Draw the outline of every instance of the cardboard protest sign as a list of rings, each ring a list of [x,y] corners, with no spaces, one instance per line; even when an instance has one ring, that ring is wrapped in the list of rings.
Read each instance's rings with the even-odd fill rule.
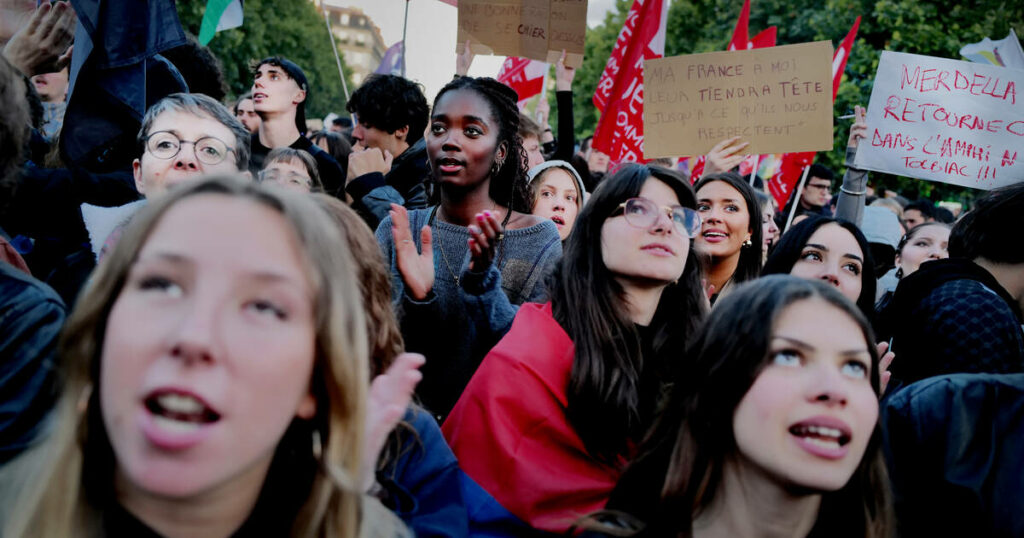
[[[670,157],[705,153],[721,140],[737,136],[750,143],[748,153],[760,154],[828,150],[832,149],[832,47],[829,41],[739,51],[706,53],[650,60],[644,64],[644,158]]]
[[[586,27],[587,0],[460,0],[458,7],[458,41],[456,52],[461,54],[468,39],[472,51],[477,54],[516,56],[554,63],[560,58],[562,50],[567,51],[566,65],[577,68],[582,65]]]
[[[858,146],[856,166],[871,170],[982,189],[991,189],[1024,180],[1024,93],[1024,71],[977,63],[886,51],[881,56],[867,113],[868,135]]]

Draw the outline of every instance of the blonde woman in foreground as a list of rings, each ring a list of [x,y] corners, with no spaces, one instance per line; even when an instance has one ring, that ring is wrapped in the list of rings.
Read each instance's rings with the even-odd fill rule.
[[[408,535],[399,521],[363,492],[372,484],[372,464],[383,440],[368,440],[364,429],[389,431],[366,422],[369,380],[366,326],[353,264],[334,224],[314,203],[297,195],[233,179],[214,179],[183,186],[152,202],[135,220],[95,274],[68,322],[61,346],[65,390],[52,418],[50,436],[3,472],[1,504],[8,510],[3,536],[164,536],[169,537],[284,536],[339,537]],[[403,355],[395,363],[405,365],[382,390],[407,394],[391,405],[373,395],[378,405],[369,422],[398,421],[416,381],[419,358]]]

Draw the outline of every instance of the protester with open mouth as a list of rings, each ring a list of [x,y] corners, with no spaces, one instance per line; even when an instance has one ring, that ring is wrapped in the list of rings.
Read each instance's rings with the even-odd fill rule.
[[[449,412],[486,353],[505,335],[520,303],[544,299],[544,280],[561,254],[561,244],[555,223],[531,214],[526,185],[527,157],[517,133],[519,118],[516,91],[490,78],[461,77],[446,85],[436,97],[426,136],[427,151],[439,206],[412,211],[393,203],[390,214],[375,232],[393,276],[393,295],[407,349],[427,355],[424,378],[417,392],[424,406],[440,420]]]
[[[702,219],[702,229],[696,240],[698,249],[710,258],[707,274],[707,283],[711,292],[712,305],[730,285],[757,278],[761,271],[763,242],[762,238],[761,209],[753,188],[737,174],[730,172],[723,172],[704,176],[695,186],[698,201],[697,210]]]
[[[532,203],[532,214],[552,220],[558,228],[559,236],[564,242],[572,230],[574,222],[588,195],[579,174],[569,162],[558,160],[552,160],[531,168],[527,175]]]
[[[689,347],[662,414],[641,448],[641,454],[616,486],[604,514],[587,525],[615,536],[759,536],[770,522],[773,534],[781,536],[842,536],[889,537],[893,529],[888,482],[879,446],[878,416],[880,387],[878,361],[869,323],[856,306],[830,286],[787,276],[770,276],[738,287],[716,305],[698,338]]]
[[[106,536],[356,536],[370,526],[388,536],[400,536],[401,523],[377,502],[362,494],[373,484],[373,468],[380,446],[368,446],[365,431],[377,423],[367,420],[369,373],[363,308],[354,265],[332,221],[304,195],[264,188],[242,179],[222,178],[183,185],[146,205],[98,269],[69,320],[61,347],[65,383],[47,439],[5,470],[2,488],[4,536],[72,536],[84,533]],[[396,421],[408,404],[421,359],[408,354],[402,370],[385,385],[394,389],[378,402],[377,408]]]
[[[507,336],[488,354],[442,428],[465,472],[511,512],[535,528],[562,534],[581,515],[601,508],[655,413],[662,386],[670,371],[688,359],[680,354],[688,337],[694,335],[707,307],[701,286],[701,264],[693,249],[693,238],[701,228],[693,192],[682,177],[662,168],[627,163],[603,181],[582,211],[565,245],[565,254],[549,282],[551,303],[522,305]]]

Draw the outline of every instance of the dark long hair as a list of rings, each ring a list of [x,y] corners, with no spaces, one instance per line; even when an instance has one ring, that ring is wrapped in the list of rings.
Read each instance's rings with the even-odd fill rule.
[[[799,258],[810,238],[821,226],[832,223],[837,224],[852,234],[862,251],[864,258],[861,276],[861,292],[856,302],[862,313],[870,320],[874,314],[874,304],[877,284],[874,272],[874,263],[869,243],[857,226],[850,222],[829,217],[810,216],[784,233],[763,267],[762,275],[781,274],[789,274]]]
[[[741,248],[739,260],[731,281],[736,284],[757,278],[761,273],[761,268],[763,257],[763,232],[761,202],[757,199],[754,189],[740,176],[733,172],[723,172],[704,176],[698,181],[694,189],[696,193],[706,185],[715,181],[720,181],[729,185],[739,192],[747,207],[749,217],[748,228],[751,233],[751,246]]]
[[[878,358],[871,329],[864,315],[835,289],[822,283],[779,274],[742,285],[718,302],[699,335],[687,349],[688,362],[677,377],[658,419],[642,445],[640,455],[626,471],[611,495],[607,510],[630,515],[627,519],[640,522],[639,537],[691,536],[693,521],[709,506],[720,491],[725,461],[737,451],[732,415],[768,362],[774,322],[788,306],[803,300],[820,299],[843,312],[858,324],[871,357],[870,384],[879,393]],[[824,493],[817,521],[810,536],[842,536],[879,537],[890,535],[892,519],[885,467],[879,450],[880,434],[877,424],[861,461],[848,483],[838,491]]]
[[[580,213],[573,230],[565,244],[563,256],[550,277],[549,288],[554,317],[574,342],[575,355],[568,391],[567,417],[593,457],[609,462],[626,453],[629,440],[638,440],[648,426],[641,413],[641,398],[657,395],[641,395],[639,388],[641,371],[648,368],[669,368],[671,363],[685,360],[678,354],[706,313],[701,280],[701,266],[691,239],[683,275],[665,288],[650,326],[653,336],[653,357],[642,356],[640,335],[628,312],[623,290],[603,261],[601,236],[603,225],[622,202],[639,195],[644,183],[652,178],[664,183],[675,192],[682,206],[695,209],[695,197],[687,182],[672,172],[661,168],[628,163],[603,181]]]
[[[493,116],[499,127],[495,152],[504,143],[507,148],[506,158],[499,168],[492,167],[489,189],[489,196],[497,203],[523,213],[531,213],[526,182],[526,175],[528,168],[528,159],[521,139],[518,134],[520,120],[517,104],[518,96],[514,90],[492,78],[486,77],[459,77],[442,88],[435,98],[432,109],[436,109],[437,104],[445,93],[458,90],[467,90],[477,92],[489,105]],[[439,189],[435,187],[438,179],[434,177],[435,186],[432,201],[435,205],[439,200]]]

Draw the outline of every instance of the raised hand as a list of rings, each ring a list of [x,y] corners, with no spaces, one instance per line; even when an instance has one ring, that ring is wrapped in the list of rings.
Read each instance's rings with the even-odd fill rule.
[[[466,76],[475,56],[471,49],[471,43],[468,39],[464,46],[463,52],[457,54],[456,69],[456,76]]]
[[[370,386],[367,412],[362,483],[365,492],[373,485],[376,465],[389,434],[400,421],[409,405],[415,387],[422,378],[422,374],[418,369],[426,362],[423,355],[411,353],[404,353],[396,357],[386,372],[374,378]]]
[[[428,224],[420,230],[422,253],[418,252],[415,243],[412,238],[407,209],[397,204],[392,204],[389,212],[392,222],[392,234],[394,242],[397,267],[410,296],[417,300],[423,301],[432,289],[435,278],[431,230]]]
[[[866,138],[867,134],[866,113],[866,109],[856,104],[855,109],[855,121],[850,129],[848,144],[848,148],[856,148],[860,139]]]
[[[490,266],[494,257],[500,235],[504,232],[494,213],[485,211],[476,215],[477,224],[469,226],[470,238],[468,242],[471,258],[469,269],[475,272],[483,272]]]
[[[70,62],[76,15],[68,2],[63,1],[54,3],[44,2],[37,8],[28,22],[8,42],[3,50],[4,57],[15,67],[28,76],[60,71]]]
[[[560,59],[555,63],[555,71],[556,91],[570,91],[576,73],[576,69],[565,64],[567,54],[565,50],[563,49]]]
[[[741,152],[749,146],[749,142],[740,142],[741,137],[737,136],[722,141],[715,145],[706,156],[706,161],[704,171],[702,175],[706,176],[710,174],[729,171],[738,166],[747,156]]]

